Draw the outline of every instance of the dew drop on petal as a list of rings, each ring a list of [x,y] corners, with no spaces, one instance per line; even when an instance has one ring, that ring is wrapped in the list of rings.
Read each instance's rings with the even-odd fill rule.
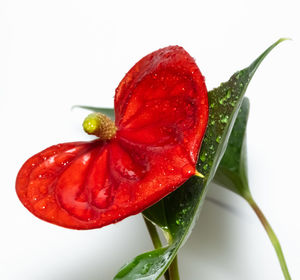
[[[47,199],[45,198],[40,200],[34,204],[35,209],[40,210],[45,210],[47,206]]]
[[[195,169],[192,165],[189,164],[185,165],[182,169],[182,175],[185,177],[190,177],[195,173]]]

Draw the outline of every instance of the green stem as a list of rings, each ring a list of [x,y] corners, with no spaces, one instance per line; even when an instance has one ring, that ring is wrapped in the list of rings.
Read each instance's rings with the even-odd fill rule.
[[[160,239],[156,228],[148,219],[143,216],[145,223],[152,241],[154,248],[157,249],[162,247],[162,244]],[[166,280],[172,280],[169,275],[169,271],[166,271],[164,275],[165,279]]]
[[[168,271],[169,273],[170,280],[180,280],[178,268],[178,264],[177,257],[176,255],[173,261],[169,267]]]
[[[153,244],[155,249],[161,248],[162,246],[161,239],[160,241],[159,235],[155,226],[147,219],[143,216],[145,223],[151,238]],[[164,274],[165,280],[180,280],[178,268],[177,255],[172,262],[168,269]]]
[[[151,238],[153,244],[155,249],[161,248],[162,246],[162,244],[157,231],[156,227],[147,219],[143,216],[144,218],[145,223]]]
[[[282,271],[286,280],[291,280],[291,277],[288,270],[287,266],[282,250],[281,246],[278,239],[269,223],[264,215],[256,203],[251,196],[246,198],[247,201],[255,212],[265,229],[274,248],[281,266]]]

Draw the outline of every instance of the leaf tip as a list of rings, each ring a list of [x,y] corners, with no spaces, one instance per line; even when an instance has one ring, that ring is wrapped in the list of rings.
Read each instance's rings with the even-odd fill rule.
[[[284,41],[288,40],[292,40],[292,38],[284,37],[279,39],[278,39],[276,43],[278,43],[278,44]]]
[[[78,105],[74,105],[69,109],[72,111],[75,109],[81,107]]]

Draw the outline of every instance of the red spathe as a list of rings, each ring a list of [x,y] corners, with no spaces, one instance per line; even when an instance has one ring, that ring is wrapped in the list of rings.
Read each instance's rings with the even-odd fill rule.
[[[76,229],[87,229],[98,228],[118,221],[144,210],[170,193],[195,174],[195,168],[201,143],[206,129],[208,117],[208,107],[207,92],[203,77],[193,59],[182,47],[170,46],[151,53],[142,59],[129,71],[116,89],[115,100],[115,112],[117,132],[113,139],[106,141],[77,142],[60,144],[50,147],[27,160],[19,172],[16,182],[17,193],[24,206],[35,215],[44,220],[64,227]]]

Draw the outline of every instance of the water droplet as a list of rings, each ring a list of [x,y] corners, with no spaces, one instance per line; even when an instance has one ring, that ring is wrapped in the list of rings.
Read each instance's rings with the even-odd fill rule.
[[[215,124],[215,120],[213,120],[209,123],[212,125],[214,125]]]
[[[220,120],[221,123],[227,123],[229,118],[229,116],[225,115],[227,116],[222,116]]]
[[[219,104],[223,105],[228,98],[227,97],[227,93],[224,93],[225,97],[224,95],[220,100],[219,98]],[[226,94],[226,95],[225,96],[225,94]]]
[[[142,268],[141,273],[142,274],[144,275],[145,274],[150,270],[151,264],[149,263],[145,263],[147,264],[144,264]]]
[[[203,167],[204,170],[207,170],[208,168],[208,164],[205,164]]]
[[[233,108],[236,104],[236,101],[231,101],[230,104]]]
[[[183,225],[184,223],[185,222],[180,219],[177,219],[176,222],[177,225]]]
[[[186,165],[182,168],[182,173],[184,177],[189,177],[193,174],[195,173],[195,169],[192,165],[188,164]]]
[[[219,143],[220,143],[222,137],[220,135],[216,138],[216,142]]]
[[[226,98],[229,99],[231,96],[231,91],[232,90],[228,89],[226,94]]]
[[[188,210],[189,209],[183,209],[182,212],[184,214],[186,214]]]
[[[48,198],[43,198],[45,199],[42,199],[38,201],[34,204],[34,208],[38,210],[45,210],[47,205],[48,200],[46,199]]]
[[[200,159],[203,163],[206,159],[206,154],[204,153],[203,153],[200,155]]]

